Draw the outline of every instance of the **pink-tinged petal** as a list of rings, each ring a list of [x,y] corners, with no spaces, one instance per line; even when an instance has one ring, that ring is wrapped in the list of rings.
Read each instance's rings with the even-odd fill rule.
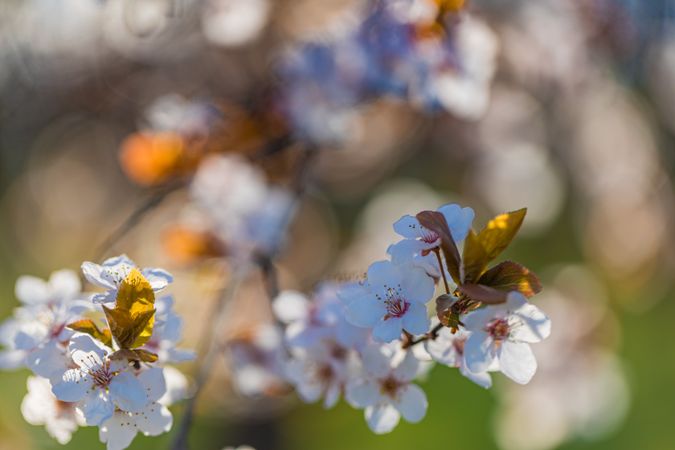
[[[133,415],[136,421],[136,425],[137,429],[147,436],[157,436],[170,430],[173,422],[173,418],[171,413],[166,407],[154,402],[148,405],[148,407],[139,413],[134,413]]]
[[[379,301],[373,297],[361,297],[353,300],[345,309],[345,316],[348,322],[355,326],[369,328],[375,326],[386,314],[386,308],[383,302]]]
[[[429,330],[430,324],[430,320],[427,314],[427,310],[425,305],[417,303],[412,303],[402,318],[403,324],[403,328],[410,333],[416,335],[425,333]]]
[[[115,407],[109,396],[99,389],[94,389],[87,395],[79,406],[87,425],[92,426],[99,426],[105,421],[113,417]]]
[[[527,384],[531,380],[535,373],[537,368],[537,363],[534,355],[529,345],[525,343],[517,343],[509,341],[502,342],[499,354],[500,369],[502,373],[517,383],[522,384]]]
[[[412,261],[414,257],[420,254],[424,250],[430,247],[422,241],[411,239],[405,239],[388,247],[387,252],[391,257],[392,262],[395,264],[403,264]]]
[[[381,342],[391,342],[401,337],[403,322],[401,318],[393,317],[377,323],[372,330],[372,334],[375,339]]]
[[[365,348],[362,353],[363,368],[371,377],[380,378],[387,376],[391,370],[392,363],[391,358],[384,353],[382,347],[378,345],[372,344]]]
[[[487,372],[474,373],[469,371],[465,366],[460,366],[459,370],[462,375],[470,380],[476,384],[488,390],[492,385],[491,375]]]
[[[115,289],[116,285],[108,279],[103,276],[104,271],[104,267],[94,263],[90,262],[84,262],[81,266],[82,273],[89,282],[94,285],[108,289]]]
[[[474,373],[486,372],[496,358],[494,341],[488,334],[481,331],[477,331],[472,333],[466,340],[464,348],[464,357],[467,369]]]
[[[435,290],[435,282],[427,273],[424,269],[410,264],[405,264],[398,267],[400,282],[404,297],[408,302],[427,303],[432,297]]]
[[[405,351],[405,355],[404,357],[395,368],[393,371],[393,375],[398,381],[403,382],[408,382],[415,378],[419,370],[420,362],[414,355],[413,351]]]
[[[92,386],[92,382],[88,375],[87,375],[78,369],[69,369],[64,373],[59,381],[55,381],[52,387],[52,391],[59,400],[67,402],[77,402],[83,399]]]
[[[375,434],[383,434],[391,432],[397,425],[400,419],[400,415],[396,408],[387,403],[386,403],[368,407],[365,410],[365,417],[369,427]]]
[[[396,400],[394,404],[396,408],[401,414],[405,420],[412,423],[416,423],[422,420],[426,414],[428,403],[425,393],[420,387],[414,384],[411,384],[400,389]]]
[[[137,377],[138,380],[145,389],[148,401],[153,402],[159,400],[166,392],[167,388],[163,370],[157,367],[153,367],[142,372]]]
[[[420,233],[421,226],[419,222],[415,217],[408,215],[404,215],[397,221],[393,224],[393,228],[396,233],[406,238],[411,239],[415,239],[421,237],[421,231]]]
[[[323,405],[325,409],[329,409],[334,407],[337,403],[339,399],[341,391],[341,386],[337,383],[331,383],[325,393]]]
[[[24,305],[37,305],[47,303],[50,299],[50,294],[48,284],[44,281],[36,277],[30,276],[22,276],[18,278],[15,287],[15,295]]]
[[[135,376],[128,372],[124,372],[115,376],[110,383],[109,388],[110,397],[117,407],[124,411],[133,412],[137,412],[142,411],[145,406],[148,402],[148,397],[143,386]]]
[[[444,216],[451,232],[453,238],[455,242],[459,242],[465,239],[473,221],[475,213],[470,207],[461,208],[458,204],[448,204],[443,206],[438,209]]]
[[[71,299],[77,296],[81,290],[81,285],[80,280],[77,274],[70,270],[60,270],[51,274],[49,281],[49,287],[53,297],[63,300],[67,299]]]
[[[346,401],[352,406],[356,408],[362,408],[374,405],[379,401],[381,396],[379,384],[370,380],[360,380],[348,384],[346,388],[345,397]]]
[[[122,450],[128,448],[131,444],[137,433],[137,429],[133,422],[132,417],[127,413],[118,410],[114,415],[103,423],[99,430],[99,438],[101,442],[106,443],[106,450]]]
[[[275,299],[272,305],[275,316],[285,324],[306,319],[309,312],[310,304],[309,300],[301,293],[296,291],[288,290],[280,293]]]
[[[173,276],[168,272],[162,269],[156,268],[147,268],[142,270],[142,273],[148,281],[150,285],[153,290],[158,291],[163,289],[169,284],[173,281]]]

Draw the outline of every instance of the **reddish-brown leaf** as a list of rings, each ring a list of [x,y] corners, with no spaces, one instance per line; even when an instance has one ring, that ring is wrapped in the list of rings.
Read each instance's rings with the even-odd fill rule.
[[[495,304],[505,303],[507,298],[507,293],[484,285],[468,283],[470,284],[463,284],[458,288],[461,293],[473,300],[481,302],[481,303],[494,305]]]
[[[435,211],[422,211],[415,216],[422,226],[435,233],[440,237],[440,246],[444,256],[448,271],[453,279],[456,283],[460,282],[459,268],[461,263],[459,252],[446,220],[442,213]]]
[[[528,298],[540,292],[542,288],[541,284],[537,276],[527,268],[519,264],[512,261],[504,261],[485,272],[480,278],[478,283],[504,292],[519,291]]]

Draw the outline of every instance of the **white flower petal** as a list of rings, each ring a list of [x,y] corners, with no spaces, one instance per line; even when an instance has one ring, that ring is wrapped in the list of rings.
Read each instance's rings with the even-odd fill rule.
[[[479,373],[487,371],[495,358],[494,340],[488,334],[481,331],[475,331],[468,337],[464,347],[464,357],[467,369],[472,372]]]
[[[370,345],[364,349],[362,353],[363,366],[366,372],[370,375],[377,378],[381,378],[389,374],[391,370],[391,359],[383,353],[383,348],[378,345]]]
[[[403,322],[401,318],[393,317],[377,322],[372,331],[373,338],[381,342],[391,342],[401,337]]]
[[[128,413],[117,411],[114,415],[102,424],[99,430],[99,438],[101,442],[106,443],[106,450],[123,450],[130,446],[137,433],[137,429],[135,425],[131,423],[132,419]]]
[[[158,400],[167,392],[167,388],[163,370],[158,367],[153,367],[140,373],[137,377],[138,380],[145,389],[148,401],[153,402]]]
[[[56,341],[50,341],[45,345],[31,352],[26,355],[26,366],[36,374],[42,377],[50,379],[56,375],[63,372],[66,368],[68,362],[59,345]]]
[[[121,410],[131,412],[138,412],[142,410],[148,402],[148,397],[143,386],[135,376],[127,372],[123,372],[115,376],[109,384],[109,392],[112,400]]]
[[[506,341],[502,343],[499,354],[500,369],[502,373],[517,383],[522,384],[526,384],[531,380],[535,373],[537,368],[537,363],[529,344]]]
[[[325,393],[324,400],[324,408],[329,409],[335,406],[339,399],[341,391],[341,386],[337,383],[331,383]]]
[[[487,372],[474,373],[468,370],[465,366],[460,366],[459,370],[462,375],[481,387],[488,389],[492,386],[492,380],[490,374]]]
[[[421,237],[421,233],[420,230],[421,226],[419,222],[415,217],[409,215],[405,215],[393,224],[393,228],[396,233],[406,238],[415,239]]]
[[[84,262],[81,266],[82,273],[89,282],[97,286],[102,287],[108,289],[115,289],[116,285],[107,279],[103,277],[104,268],[97,264],[90,262]]]
[[[310,304],[308,298],[299,292],[290,290],[287,290],[282,292],[277,296],[272,305],[273,311],[278,319],[287,324],[292,322],[306,319],[309,311]]]
[[[156,268],[146,268],[142,270],[142,273],[145,277],[154,291],[159,291],[165,288],[169,284],[173,282],[173,276],[168,272],[162,269]]]
[[[425,303],[429,301],[433,295],[435,290],[435,284],[433,279],[428,275],[424,269],[410,264],[398,265],[401,286],[405,299],[411,302]]]
[[[396,266],[389,261],[378,261],[371,264],[368,269],[367,276],[367,282],[372,292],[385,299],[387,292],[387,288],[396,286],[399,282],[399,272]]]
[[[54,383],[52,390],[55,396],[60,400],[68,402],[76,402],[83,399],[92,385],[91,379],[79,369],[69,369],[62,375],[61,380]]]
[[[425,341],[424,346],[432,359],[441,364],[451,367],[459,367],[461,362],[463,359],[463,355],[459,355],[454,344],[455,339],[466,339],[466,334],[461,330],[454,335],[453,335],[449,327],[443,327],[438,334],[437,338]]]
[[[134,414],[137,428],[145,435],[150,436],[156,436],[161,434],[170,430],[173,422],[173,418],[171,412],[164,406],[158,403],[154,402],[148,405],[142,412]]]
[[[89,393],[79,405],[87,425],[92,426],[98,426],[113,416],[116,408],[108,396],[101,389],[95,389],[89,392]]]
[[[367,328],[375,326],[386,314],[386,308],[384,304],[373,297],[360,297],[352,300],[347,306],[345,310],[345,317],[351,324],[360,327],[367,327]]]
[[[400,419],[400,415],[396,408],[389,404],[380,404],[366,408],[365,413],[365,417],[369,427],[375,434],[384,434],[392,431],[398,423]]]
[[[362,408],[374,405],[380,400],[380,387],[376,382],[368,380],[360,380],[348,384],[345,393],[345,398],[350,405],[357,408]]]
[[[551,320],[537,307],[527,302],[512,313],[520,319],[519,323],[515,324],[511,330],[510,338],[513,340],[530,343],[535,343],[547,338],[550,334],[551,330]]]
[[[418,334],[424,334],[429,330],[430,324],[430,320],[427,314],[427,310],[425,305],[417,303],[411,303],[407,312],[402,316],[403,328],[410,333],[415,335]]]
[[[48,284],[44,281],[36,277],[30,276],[22,276],[18,278],[15,287],[15,295],[24,305],[33,305],[44,304],[50,300],[50,292]]]
[[[414,384],[411,384],[400,389],[394,404],[396,408],[401,414],[405,420],[412,423],[416,423],[422,420],[426,414],[428,404],[426,396],[423,390],[418,386]]]
[[[80,293],[81,287],[80,279],[76,273],[70,270],[60,270],[51,274],[49,281],[49,286],[52,296],[59,299],[71,299],[75,297]]]
[[[468,331],[481,331],[485,328],[488,323],[496,317],[497,310],[493,307],[485,307],[471,312],[462,318],[462,322]]]
[[[402,382],[407,382],[415,378],[418,372],[420,362],[414,355],[413,351],[405,351],[405,356],[393,370],[393,374],[396,379]]]
[[[69,347],[73,361],[80,367],[86,370],[102,366],[103,364],[103,360],[110,351],[104,345],[87,334],[77,333],[71,339]]]
[[[459,242],[465,239],[473,221],[474,217],[474,211],[468,207],[462,208],[456,204],[449,204],[442,206],[438,209],[444,216],[451,232],[453,238],[455,242]]]

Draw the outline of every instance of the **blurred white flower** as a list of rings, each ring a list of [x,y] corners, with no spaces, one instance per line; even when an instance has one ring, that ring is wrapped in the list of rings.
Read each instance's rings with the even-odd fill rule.
[[[208,0],[204,7],[202,15],[202,27],[205,37],[214,44],[231,47],[243,45],[257,38],[267,23],[271,9],[270,0]]]

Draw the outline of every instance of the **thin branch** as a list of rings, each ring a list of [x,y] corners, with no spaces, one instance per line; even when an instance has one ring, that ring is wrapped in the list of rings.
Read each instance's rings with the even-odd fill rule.
[[[111,233],[108,238],[104,240],[95,253],[94,261],[98,261],[107,255],[114,246],[120,240],[137,226],[147,214],[159,206],[167,197],[171,193],[184,186],[184,182],[180,181],[169,184],[161,188],[148,198],[133,211],[122,224]]]
[[[446,277],[444,268],[441,257],[440,256],[440,251],[439,247],[437,247],[433,250],[435,254],[436,254],[439,266],[440,272],[441,273],[445,288],[447,294],[450,294],[450,291],[448,282]]]
[[[249,271],[248,265],[239,268],[221,290],[208,316],[200,338],[199,347],[199,368],[195,380],[195,389],[193,394],[186,403],[182,418],[171,446],[171,450],[188,450],[188,436],[193,420],[197,401],[212,372],[212,368],[219,350],[218,339],[214,336],[217,330],[221,330],[226,315],[227,305],[234,296],[238,287]]]

